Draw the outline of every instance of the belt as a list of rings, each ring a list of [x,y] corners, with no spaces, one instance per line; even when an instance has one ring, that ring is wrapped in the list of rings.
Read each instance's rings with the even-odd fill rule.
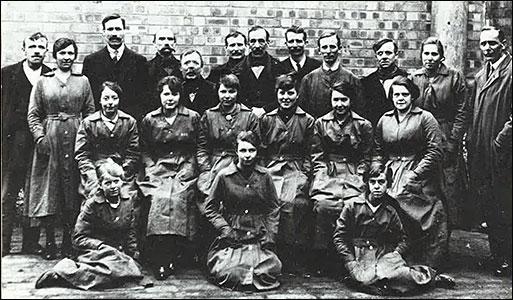
[[[46,119],[52,120],[56,120],[65,121],[69,119],[70,118],[79,118],[79,115],[75,114],[70,114],[61,112],[57,114],[51,114],[46,116]]]
[[[410,154],[412,155],[397,156],[391,155],[389,156],[389,160],[394,161],[411,161],[416,159],[416,155],[414,154]]]
[[[330,161],[339,162],[357,162],[357,159],[347,157],[347,156],[339,154],[329,153],[327,154],[326,155],[326,159]]]
[[[269,158],[270,160],[279,161],[286,161],[301,160],[305,158],[297,155],[289,154],[273,154],[275,155],[270,155]]]
[[[215,149],[212,151],[212,155],[217,156],[236,156],[236,154],[234,150],[222,149]]]

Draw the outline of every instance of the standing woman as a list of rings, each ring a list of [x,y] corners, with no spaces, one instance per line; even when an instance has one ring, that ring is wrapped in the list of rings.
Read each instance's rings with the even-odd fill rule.
[[[442,259],[447,253],[447,227],[446,214],[441,200],[440,177],[440,165],[442,161],[442,134],[438,123],[431,113],[416,106],[413,102],[419,95],[418,87],[409,79],[402,76],[397,76],[392,83],[389,97],[393,103],[395,108],[382,116],[378,122],[375,133],[376,154],[393,170],[393,183],[389,190],[389,194],[396,199],[400,207],[398,211],[402,219],[411,244],[411,251],[405,256],[410,264],[425,264],[435,269],[439,267]]]
[[[187,252],[185,246],[194,241],[197,228],[197,216],[198,212],[196,199],[197,195],[196,188],[198,172],[196,152],[199,130],[200,115],[179,103],[181,91],[181,80],[174,76],[167,76],[160,80],[157,86],[157,90],[160,97],[161,107],[147,114],[140,125],[145,175],[138,183],[144,197],[149,197],[150,203],[146,233],[149,240],[149,252],[152,262],[156,279],[163,280],[174,272],[178,256]]]
[[[46,259],[55,259],[57,252],[54,233],[55,226],[61,221],[63,228],[62,253],[67,256],[71,251],[71,232],[80,208],[80,203],[78,195],[79,173],[76,163],[73,159],[76,133],[81,119],[93,113],[95,109],[93,97],[88,79],[84,76],[72,72],[72,66],[77,56],[77,46],[74,40],[66,38],[61,38],[55,41],[53,48],[53,56],[56,60],[57,67],[55,71],[43,75],[33,88],[30,99],[27,120],[36,145],[32,165],[25,195],[25,213],[30,219],[31,226],[44,226],[46,231],[46,250],[42,257]]]
[[[442,167],[441,185],[445,201],[445,206],[448,216],[448,222],[449,230],[456,226],[469,225],[474,225],[461,223],[470,223],[472,219],[462,220],[463,212],[473,207],[468,203],[464,204],[466,178],[467,178],[462,150],[462,143],[453,134],[454,123],[457,117],[463,113],[463,105],[466,94],[465,78],[462,73],[444,64],[444,47],[437,37],[430,37],[423,41],[421,48],[421,56],[423,64],[423,68],[414,72],[411,79],[420,88],[420,95],[416,102],[417,106],[432,113],[442,129],[444,155]]]
[[[256,164],[257,148],[259,144],[258,137],[252,132],[243,131],[237,136],[236,145],[237,160],[219,172],[214,182],[209,196],[206,201],[206,217],[215,228],[219,234],[210,247],[207,260],[207,266],[212,280],[221,287],[234,290],[253,290],[260,291],[273,289],[280,286],[279,278],[282,265],[278,257],[274,252],[280,212],[279,201],[271,177],[266,169]]]
[[[306,263],[306,259],[311,243],[309,233],[311,226],[311,204],[308,193],[310,176],[312,171],[310,156],[311,143],[313,134],[314,118],[303,110],[297,105],[298,95],[295,85],[295,81],[289,75],[283,75],[277,78],[276,89],[278,108],[264,115],[261,120],[260,126],[262,139],[264,163],[273,178],[281,204],[279,229],[277,241],[278,252],[284,265],[284,269],[294,273],[299,272]]]
[[[313,178],[310,193],[314,206],[315,226],[313,250],[317,252],[313,257],[333,257],[334,259],[324,259],[324,264],[314,261],[314,266],[318,267],[317,272],[326,272],[336,271],[335,258],[336,254],[332,240],[333,232],[336,221],[341,212],[346,200],[359,196],[364,190],[363,174],[370,162],[373,140],[371,123],[351,110],[353,100],[357,94],[353,86],[344,83],[333,88],[331,95],[332,111],[319,118],[315,122],[312,150]]]

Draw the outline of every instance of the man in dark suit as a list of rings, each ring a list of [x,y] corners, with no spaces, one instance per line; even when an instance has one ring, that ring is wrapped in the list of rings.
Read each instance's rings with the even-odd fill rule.
[[[307,35],[303,28],[293,25],[285,32],[286,45],[289,51],[289,57],[281,61],[281,65],[287,74],[293,77],[296,82],[296,91],[299,91],[302,78],[315,69],[321,66],[321,61],[310,57],[306,56],[305,49],[306,44],[308,44]]]
[[[2,115],[2,187],[1,191],[2,203],[2,256],[9,253],[15,213],[16,202],[18,193],[25,183],[26,174],[30,167],[34,143],[27,121],[27,113],[30,94],[33,86],[41,75],[52,70],[42,63],[47,52],[48,38],[42,34],[38,32],[24,39],[22,49],[25,54],[25,59],[15,64],[4,67],[1,71]],[[23,227],[23,235],[22,252],[30,254],[41,254],[43,249],[38,243],[40,227]]]
[[[244,59],[247,46],[247,40],[246,36],[242,33],[238,31],[234,31],[229,33],[225,38],[225,50],[229,57],[228,61],[224,64],[214,66],[211,70],[208,78],[207,79],[215,84],[219,83],[220,76],[232,73],[232,69],[240,62]]]
[[[87,76],[90,82],[94,97],[96,107],[101,107],[99,101],[101,84],[105,81],[115,81],[122,87],[124,95],[120,102],[120,109],[139,120],[148,112],[155,108],[148,99],[147,91],[148,83],[147,85],[148,72],[146,64],[146,58],[127,48],[124,42],[125,28],[125,20],[117,14],[113,14],[106,17],[102,20],[103,32],[104,39],[107,43],[106,47],[85,57],[83,64],[83,69],[82,73]]]

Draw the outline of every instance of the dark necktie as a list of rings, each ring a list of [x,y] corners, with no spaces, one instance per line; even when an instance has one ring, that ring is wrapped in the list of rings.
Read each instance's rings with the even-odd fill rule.
[[[298,72],[299,72],[301,68],[301,67],[300,63],[297,63],[296,61],[297,71]]]
[[[115,50],[113,52],[114,54],[114,58],[113,56],[112,60],[115,65],[118,61],[117,54],[118,56],[118,52],[119,51]]]
[[[488,64],[487,71],[487,79],[489,79],[493,73],[494,70],[493,69],[492,64]]]

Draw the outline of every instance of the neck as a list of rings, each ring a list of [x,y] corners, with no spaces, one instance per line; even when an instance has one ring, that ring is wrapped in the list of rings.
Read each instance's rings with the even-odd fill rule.
[[[33,70],[37,70],[37,69],[41,68],[42,64],[38,63],[32,63],[27,60],[28,61],[26,61],[29,68]]]
[[[225,113],[231,113],[235,110],[236,104],[235,106],[235,101],[231,106],[227,106],[221,105],[221,110]]]
[[[103,111],[102,110],[102,114],[107,118],[111,120],[115,118],[117,114],[117,110],[116,112],[111,112],[107,113]]]
[[[290,56],[294,62],[295,61],[297,63],[301,62],[304,57],[306,57],[305,53],[302,53],[304,54],[298,56],[290,55]]]
[[[396,71],[398,67],[394,64],[386,68],[380,68],[379,71],[381,74],[390,74]]]
[[[118,203],[120,198],[119,199],[119,195],[115,196],[106,196],[106,199],[109,203],[114,204]]]
[[[67,70],[65,70],[65,71],[58,68],[55,71],[56,75],[61,76],[69,76],[71,73],[71,68]]]
[[[166,118],[173,117],[177,115],[177,111],[176,107],[175,109],[167,109],[163,108],[162,110],[164,115]]]
[[[246,176],[250,174],[254,168],[255,163],[253,163],[249,165],[242,165],[241,161],[239,160],[236,166],[244,176]]]
[[[368,198],[367,196],[367,201],[373,206],[375,207],[381,204],[382,204],[383,200],[383,197],[379,198],[375,198],[371,195],[373,194],[369,194]]]
[[[404,111],[402,111],[396,110],[399,117],[403,117],[407,115],[412,109],[412,105],[410,105],[408,109]]]

